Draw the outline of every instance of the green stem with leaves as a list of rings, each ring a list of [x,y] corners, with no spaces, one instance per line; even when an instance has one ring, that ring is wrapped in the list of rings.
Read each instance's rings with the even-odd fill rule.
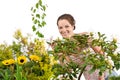
[[[37,36],[43,38],[44,36],[40,31],[39,29],[45,26],[46,24],[45,20],[46,12],[45,14],[46,9],[46,5],[42,3],[44,2],[41,0],[40,0],[34,5],[36,6],[31,7],[31,9],[32,15],[31,13],[32,17],[32,21],[33,23],[32,28],[33,32],[35,32]]]
[[[16,63],[17,69],[15,75],[15,79],[18,80],[27,80],[22,74],[22,66],[21,66],[17,64]]]

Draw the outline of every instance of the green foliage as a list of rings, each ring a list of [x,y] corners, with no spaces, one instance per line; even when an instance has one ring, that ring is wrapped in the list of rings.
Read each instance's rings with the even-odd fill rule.
[[[31,13],[32,17],[32,21],[33,21],[32,29],[34,33],[35,31],[35,34],[39,37],[43,38],[44,36],[40,31],[39,29],[45,26],[46,24],[45,20],[46,14],[45,15],[46,7],[47,7],[45,4],[44,5],[42,0],[38,0],[38,2],[36,2],[36,4],[32,7],[31,8],[32,15]]]
[[[57,77],[61,75],[61,78],[64,80],[68,80],[70,77],[70,80],[73,80],[73,76],[74,78],[78,78],[77,77],[76,73],[77,74],[80,72],[79,65],[73,62],[69,62],[71,63],[63,66],[58,64],[56,64],[52,67],[54,68],[52,68],[55,75],[55,77],[53,79],[55,80],[60,78]],[[68,77],[69,77],[69,78],[68,79]]]
[[[118,46],[118,44],[116,39],[114,37],[113,40],[107,40],[107,38],[105,34],[101,34],[99,31],[97,35],[92,33],[88,34],[79,35],[75,35],[71,38],[67,39],[58,39],[53,41],[52,43],[48,42],[50,45],[54,45],[54,49],[52,53],[52,50],[51,52],[55,57],[58,60],[63,63],[65,64],[61,65],[61,64],[54,65],[53,69],[58,69],[53,71],[56,77],[57,80],[58,76],[62,75],[63,80],[69,79],[72,80],[77,77],[77,73],[78,75],[80,70],[81,74],[80,72],[81,75],[83,73],[86,66],[88,65],[92,65],[92,69],[89,71],[91,75],[95,70],[99,70],[99,75],[103,75],[101,74],[108,70],[110,73],[114,68],[118,70],[120,67],[120,54],[118,50],[117,52]],[[103,55],[98,52],[91,50],[91,47],[95,47],[97,46],[101,46],[101,50],[105,53]],[[75,55],[76,55],[76,60],[78,57],[81,58],[76,61],[73,60],[69,57],[74,55]],[[70,60],[67,60],[67,58],[68,56]],[[82,62],[82,63],[79,62],[83,61]],[[72,64],[72,68],[71,66]],[[73,74],[74,73],[76,74]]]
[[[111,76],[113,77],[109,77],[108,80],[120,80],[120,76]]]
[[[26,75],[23,75],[22,72],[22,66],[19,66],[17,63],[16,65],[16,73],[14,75],[16,80],[27,80],[26,77]]]
[[[1,57],[0,57],[0,61],[6,58],[13,58],[12,53],[12,51],[11,46],[8,46],[7,43],[2,43],[4,44],[0,44],[0,56],[3,56]]]
[[[53,72],[51,71],[54,60],[55,59],[50,59],[53,58],[49,55],[48,54],[46,49],[45,48],[45,43],[43,39],[33,38],[32,40],[31,36],[27,35],[27,37],[23,36],[20,30],[17,30],[14,35],[15,40],[13,42],[11,45],[7,45],[7,43],[0,44],[1,45],[0,48],[0,59],[1,57],[0,62],[0,80],[49,80],[53,74]]]

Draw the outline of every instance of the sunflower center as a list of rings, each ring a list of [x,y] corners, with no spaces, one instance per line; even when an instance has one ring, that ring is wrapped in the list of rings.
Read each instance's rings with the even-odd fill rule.
[[[20,62],[23,63],[24,61],[25,60],[21,59]]]
[[[8,64],[8,62],[5,63]]]

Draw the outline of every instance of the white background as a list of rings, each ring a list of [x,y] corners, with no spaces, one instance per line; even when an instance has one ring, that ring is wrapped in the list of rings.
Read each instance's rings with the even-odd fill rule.
[[[62,14],[67,13],[69,13],[73,15],[76,21],[76,28],[75,32],[78,32],[91,31],[104,33],[111,37],[116,36],[119,40],[120,34],[119,36],[120,32],[118,28],[120,27],[120,1],[118,0],[75,0],[43,0],[48,6],[46,13],[47,15],[46,19],[47,25],[42,30],[45,36],[45,38],[48,38],[52,36],[58,36],[59,34],[56,23],[57,18]],[[12,41],[14,31],[19,28],[21,29],[23,33],[32,33],[32,27],[31,13],[30,8],[34,5],[37,0],[1,0],[0,3],[0,42],[3,42],[4,40],[9,43],[13,42]]]
[[[107,37],[112,37],[114,36],[118,38],[116,39],[120,39],[120,32],[118,28],[120,27],[120,0],[43,0],[48,6],[46,13],[47,15],[46,20],[47,24],[42,30],[44,34],[46,39],[49,39],[52,35],[53,37],[60,36],[58,31],[57,28],[56,21],[59,15],[66,13],[69,13],[73,15],[76,21],[76,28],[75,32],[78,32],[91,31],[104,33],[109,36]],[[11,43],[13,39],[13,35],[15,30],[19,28],[24,34],[29,33],[33,34],[32,29],[31,13],[30,8],[34,5],[37,0],[0,0],[0,43],[2,43],[4,41],[8,42],[6,43]]]

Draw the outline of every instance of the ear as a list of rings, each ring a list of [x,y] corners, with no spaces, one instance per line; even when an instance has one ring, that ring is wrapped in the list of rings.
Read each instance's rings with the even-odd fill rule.
[[[73,25],[73,30],[75,30],[75,25]]]

